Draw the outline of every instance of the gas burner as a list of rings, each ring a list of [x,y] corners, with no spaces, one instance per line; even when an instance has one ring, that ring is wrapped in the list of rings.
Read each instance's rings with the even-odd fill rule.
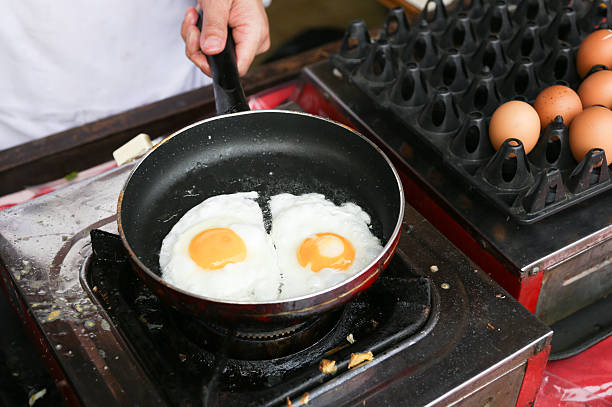
[[[331,313],[293,325],[287,328],[269,332],[246,333],[226,328],[208,321],[201,321],[189,316],[175,312],[180,321],[179,328],[184,335],[196,343],[204,344],[207,349],[220,350],[228,357],[245,360],[262,360],[279,358],[293,354],[312,346],[332,335],[332,331],[337,325],[339,317],[338,313]]]
[[[325,375],[317,370],[318,363],[325,357],[334,358],[336,353],[345,355],[359,347],[378,353],[423,329],[432,312],[430,279],[405,271],[411,269],[398,258],[367,292],[350,303],[341,310],[299,323],[290,327],[254,337],[247,337],[225,327],[181,313],[166,306],[132,272],[120,239],[117,235],[94,229],[91,233],[93,253],[86,271],[86,281],[115,324],[135,347],[136,353],[160,387],[165,389],[166,396],[173,400],[184,396],[183,392],[189,388],[188,394],[200,394],[202,376],[219,383],[219,391],[232,390],[236,394],[238,381],[241,388],[273,387],[282,381],[293,379],[299,382],[315,375],[322,381],[326,380]],[[191,362],[188,377],[177,375],[187,361]],[[431,330],[435,323],[429,323],[426,331]],[[358,341],[359,345],[350,343],[349,339]],[[165,368],[159,369],[160,358]],[[163,386],[175,382],[172,387]],[[181,388],[178,394],[172,390]],[[190,401],[196,404],[197,398]]]

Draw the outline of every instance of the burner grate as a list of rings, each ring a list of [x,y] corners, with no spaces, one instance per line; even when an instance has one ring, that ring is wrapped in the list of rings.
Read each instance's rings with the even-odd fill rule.
[[[278,338],[250,338],[228,335],[217,329],[211,329],[208,322],[197,320],[167,307],[140,281],[131,269],[119,236],[94,229],[91,234],[93,251],[86,273],[87,282],[107,313],[129,343],[151,379],[158,385],[171,405],[225,405],[229,403],[237,405],[273,405],[283,400],[286,393],[324,382],[334,377],[318,371],[318,364],[322,358],[347,361],[352,353],[367,351],[379,353],[422,329],[431,314],[432,305],[429,279],[418,276],[397,255],[387,269],[370,289],[339,311],[331,313],[318,320],[305,322],[303,326]],[[353,345],[346,338],[351,333],[356,340]]]

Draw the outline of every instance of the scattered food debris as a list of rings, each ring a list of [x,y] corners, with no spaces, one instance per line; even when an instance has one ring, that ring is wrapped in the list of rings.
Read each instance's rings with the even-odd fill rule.
[[[103,329],[107,331],[110,331],[110,325],[106,320],[102,320],[101,324],[100,324],[102,328]]]
[[[286,399],[286,403],[288,407],[293,407],[293,405],[289,397],[287,395]]]
[[[473,270],[475,273],[479,271],[476,269]]]
[[[336,360],[332,360],[322,359],[319,365],[319,369],[322,373],[327,374],[335,374],[337,370],[336,364]]]
[[[370,351],[362,353],[355,353],[351,354],[351,357],[349,362],[348,369],[359,366],[359,365],[367,363],[374,359],[373,353]]]
[[[450,285],[447,283],[442,283],[441,286],[441,288],[446,290],[450,288]]]
[[[439,269],[437,265],[431,265],[433,266],[429,266],[431,267],[429,268],[431,272],[437,272]]]
[[[70,181],[78,177],[78,172],[74,171],[66,175],[65,176],[64,178],[68,181]]]
[[[354,344],[355,342],[355,340],[352,333],[350,334],[346,337],[347,341],[351,344]]]
[[[57,310],[55,311],[50,312],[48,316],[47,317],[47,321],[52,321],[60,317],[60,312],[61,311]]]
[[[301,405],[307,405],[309,401],[309,393],[307,392],[301,397],[300,401]]]
[[[96,286],[94,286],[92,290],[94,291],[92,292],[97,292],[98,290],[97,284]]]
[[[339,351],[351,345],[348,343],[345,344],[340,346],[339,346],[328,351],[324,353],[324,356],[330,356]]]
[[[506,296],[500,293],[498,293],[497,295],[496,293],[496,298],[500,298],[502,299],[506,298]]]
[[[181,362],[184,362],[186,360],[187,356],[185,354],[179,353],[179,355],[178,355]]]
[[[489,328],[493,330],[496,328],[490,323],[487,324],[488,328]]]
[[[38,400],[45,396],[47,392],[46,388],[45,388],[33,394],[29,397],[28,403],[30,407],[34,405],[36,402]]]

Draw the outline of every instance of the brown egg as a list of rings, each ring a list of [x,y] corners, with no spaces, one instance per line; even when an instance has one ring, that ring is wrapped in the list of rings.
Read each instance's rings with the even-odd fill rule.
[[[489,126],[489,137],[493,147],[497,150],[500,148],[504,141],[510,138],[515,138],[522,141],[526,155],[530,152],[536,144],[540,133],[540,120],[538,114],[534,108],[526,102],[518,101],[510,101],[503,104],[496,109],[491,118]]]
[[[608,29],[602,29],[594,32],[587,36],[582,42],[576,56],[578,74],[579,74],[582,79],[594,65],[604,65],[611,69],[612,69],[612,30]]]
[[[605,152],[608,166],[612,163],[612,111],[604,107],[598,106],[593,106],[587,108],[580,114],[575,117],[570,127],[570,135],[569,140],[570,148],[575,159],[579,162],[583,159],[585,154],[592,148],[602,148]]]
[[[612,71],[603,70],[594,73],[589,76],[583,81],[578,90],[578,95],[582,101],[583,109],[597,104],[612,108]]]
[[[571,88],[560,85],[553,85],[540,92],[535,101],[533,106],[537,112],[539,116],[542,129],[546,127],[553,121],[556,116],[561,115],[565,124],[569,126],[574,117],[582,111],[582,103],[580,97]]]

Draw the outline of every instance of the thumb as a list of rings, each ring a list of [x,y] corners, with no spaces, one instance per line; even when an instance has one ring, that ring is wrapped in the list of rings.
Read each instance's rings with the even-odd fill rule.
[[[200,39],[200,47],[203,53],[209,55],[214,55],[219,53],[224,49],[226,41],[229,15],[231,4],[231,0],[199,0],[203,11],[201,38]]]

